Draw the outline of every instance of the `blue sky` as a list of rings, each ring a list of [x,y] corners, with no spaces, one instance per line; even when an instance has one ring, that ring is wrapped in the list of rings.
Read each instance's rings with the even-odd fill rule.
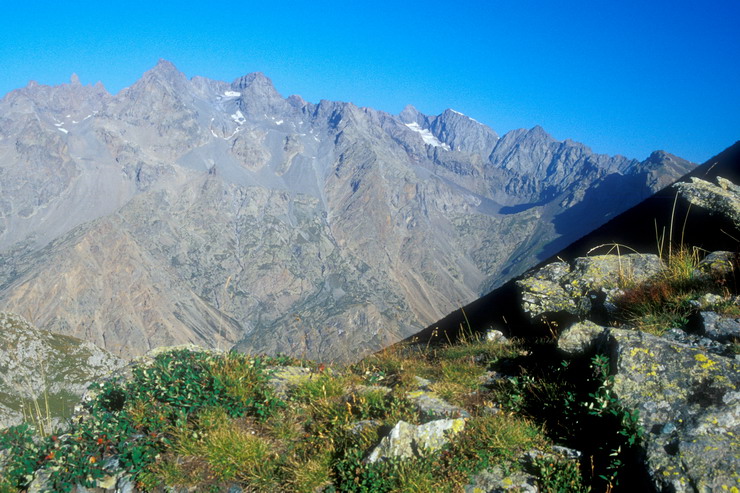
[[[541,125],[558,140],[573,138],[599,152],[643,159],[653,150],[662,149],[701,163],[740,138],[740,0],[543,1],[373,1],[249,1],[195,2],[181,1],[54,1],[14,2],[5,6],[0,22],[0,96],[33,80],[52,85],[67,82],[74,71],[85,85],[99,80],[113,93],[133,83],[160,58],[168,59],[189,77],[199,75],[226,81],[259,70],[271,78],[281,95],[299,94],[309,101],[341,100],[398,114],[409,103],[428,114],[438,114],[449,106],[489,125],[501,134],[511,129]]]

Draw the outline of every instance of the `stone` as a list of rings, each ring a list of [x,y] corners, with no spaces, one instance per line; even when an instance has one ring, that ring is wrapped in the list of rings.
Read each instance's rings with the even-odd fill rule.
[[[715,341],[722,343],[731,343],[736,341],[740,341],[740,318],[734,317],[725,317],[713,311],[704,311],[700,313],[702,327],[704,336]]]
[[[418,389],[425,390],[429,390],[432,383],[430,380],[418,376],[414,376],[413,379],[414,383]]]
[[[733,222],[735,226],[740,229],[740,188],[728,180],[721,177],[717,177],[718,186],[704,180],[692,176],[690,183],[677,183],[675,186],[681,196],[688,200],[691,204],[708,209],[711,213],[721,215]]]
[[[625,255],[604,255],[576,258],[571,269],[563,262],[555,262],[529,273],[516,282],[521,298],[522,309],[532,322],[544,319],[571,318],[582,319],[588,318],[600,321],[606,318],[608,313],[614,310],[614,298],[622,292],[621,287],[625,285],[642,283],[659,273],[665,266],[658,256],[650,254],[629,254]]]
[[[386,458],[406,458],[419,457],[422,452],[433,452],[443,447],[448,441],[449,437],[462,431],[465,426],[465,419],[459,418],[457,419],[445,419],[432,421],[419,425],[413,425],[404,421],[399,421],[392,429],[371,452],[365,460],[368,463],[373,463]]]
[[[535,477],[525,472],[520,471],[506,472],[500,466],[496,466],[491,469],[485,470],[477,474],[472,477],[469,484],[464,487],[465,493],[498,493],[510,491],[515,491],[521,493],[536,493],[540,491]]]
[[[507,339],[501,330],[490,329],[485,334],[485,340],[489,342],[506,342]]]
[[[592,353],[607,333],[608,329],[587,320],[585,321],[576,323],[561,333],[557,343],[559,351],[565,355],[572,358],[586,355]]]
[[[521,302],[523,311],[531,321],[535,322],[553,314],[567,314],[575,316],[579,313],[578,307],[574,298],[558,283],[552,280],[539,278],[536,275],[531,277],[526,278],[516,281],[516,285],[520,291]]]
[[[615,372],[613,390],[623,407],[639,413],[639,423],[646,432],[644,442],[647,469],[656,490],[681,492],[700,491],[724,491],[733,487],[740,488],[740,479],[737,475],[740,466],[740,362],[708,352],[700,348],[689,346],[637,331],[614,329],[610,331],[611,365]]]
[[[695,308],[700,310],[704,310],[708,308],[723,302],[725,299],[724,297],[711,293],[707,293],[694,300],[690,300],[689,303]],[[696,272],[695,270],[694,277],[697,276]]]
[[[290,390],[311,378],[314,373],[308,368],[292,366],[279,367],[271,368],[271,374],[268,380],[268,384],[272,387],[278,397],[282,398],[286,398]]]
[[[715,279],[721,279],[731,274],[734,270],[737,259],[736,255],[732,252],[724,251],[716,251],[710,253],[701,260],[692,274],[694,278],[707,281]]]
[[[451,404],[438,397],[433,391],[417,390],[406,393],[406,398],[415,405],[418,410],[428,419],[433,419],[443,417],[460,417],[467,418],[471,415],[463,408]]]
[[[581,457],[583,453],[578,450],[562,446],[554,445],[551,449],[556,453],[567,459],[572,460],[579,460]]]
[[[640,284],[661,272],[665,266],[657,255],[649,254],[633,254],[622,255],[602,255],[577,258],[569,275],[564,278],[571,291],[585,294],[589,291],[608,290],[616,288],[626,284]]]

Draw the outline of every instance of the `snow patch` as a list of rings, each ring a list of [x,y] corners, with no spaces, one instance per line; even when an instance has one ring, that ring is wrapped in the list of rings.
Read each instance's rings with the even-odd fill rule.
[[[236,110],[238,111],[230,116],[236,123],[241,124],[245,124],[246,120],[244,116],[240,110]]]
[[[227,137],[223,137],[224,140],[228,140],[235,136],[241,129],[239,126],[231,135]]]
[[[418,123],[415,122],[404,125],[415,132],[419,133],[421,137],[425,144],[434,146],[435,147],[441,147],[447,150],[450,150],[450,146],[442,142],[433,135],[428,129],[424,129],[420,127]]]
[[[451,112],[461,116],[463,116],[477,123],[479,123],[478,121],[460,112],[450,108],[450,110]]]
[[[224,96],[231,97],[240,97],[241,95],[241,93],[240,92],[232,91],[225,91],[224,94]]]
[[[57,129],[62,132],[66,134],[68,133],[68,130],[63,128],[58,127]]]
[[[90,114],[86,116],[83,120],[83,121],[88,119],[92,117],[94,115]]]
[[[284,121],[282,120],[278,120],[274,123],[277,125],[280,125],[284,123]]]

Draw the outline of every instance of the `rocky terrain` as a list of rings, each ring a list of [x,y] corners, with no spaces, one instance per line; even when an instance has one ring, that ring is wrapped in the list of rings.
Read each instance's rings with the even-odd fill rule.
[[[5,427],[27,421],[40,421],[47,427],[55,426],[58,418],[70,416],[74,407],[91,382],[101,379],[124,365],[122,360],[86,341],[37,329],[21,317],[12,313],[0,312],[0,427]]]
[[[188,491],[208,488],[219,491],[531,491],[733,491],[740,488],[740,367],[740,292],[736,281],[740,263],[735,251],[700,252],[685,245],[670,245],[664,255],[634,252],[563,259],[529,271],[515,280],[521,324],[476,335],[469,326],[455,341],[436,340],[410,341],[343,367],[290,358],[258,358],[195,348],[162,348],[133,363],[113,377],[91,388],[63,435],[33,439],[33,428],[19,427],[0,432],[0,463],[7,486],[37,491]],[[720,177],[719,186],[700,180],[676,187],[685,199],[734,221],[740,193],[733,183]]]
[[[657,151],[643,161],[598,155],[576,141],[556,141],[540,127],[497,135],[493,130],[451,109],[432,117],[408,107],[397,116],[347,103],[324,101],[314,104],[295,96],[282,98],[265,75],[254,73],[229,83],[198,77],[188,79],[169,62],[161,61],[133,85],[112,96],[101,85],[83,86],[74,76],[70,84],[52,87],[32,83],[0,99],[0,308],[23,314],[39,328],[83,339],[127,359],[163,345],[191,343],[207,347],[310,356],[326,360],[354,359],[408,336],[503,283],[691,169],[685,160]]]

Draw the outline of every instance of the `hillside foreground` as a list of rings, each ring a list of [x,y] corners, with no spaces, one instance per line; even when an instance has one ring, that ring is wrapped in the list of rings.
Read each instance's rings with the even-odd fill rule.
[[[66,426],[50,431],[41,419],[6,429],[0,435],[3,488],[8,491],[414,491],[636,491],[736,491],[740,486],[740,399],[738,361],[740,334],[740,300],[736,283],[737,257],[733,252],[705,252],[668,246],[663,256],[637,253],[598,255],[553,263],[528,273],[517,281],[521,307],[530,325],[476,335],[466,326],[459,340],[418,342],[392,347],[349,366],[332,366],[286,357],[265,357],[183,348],[166,348],[139,359],[91,388]],[[720,181],[720,188],[695,182],[705,203],[738,193],[733,184]]]

